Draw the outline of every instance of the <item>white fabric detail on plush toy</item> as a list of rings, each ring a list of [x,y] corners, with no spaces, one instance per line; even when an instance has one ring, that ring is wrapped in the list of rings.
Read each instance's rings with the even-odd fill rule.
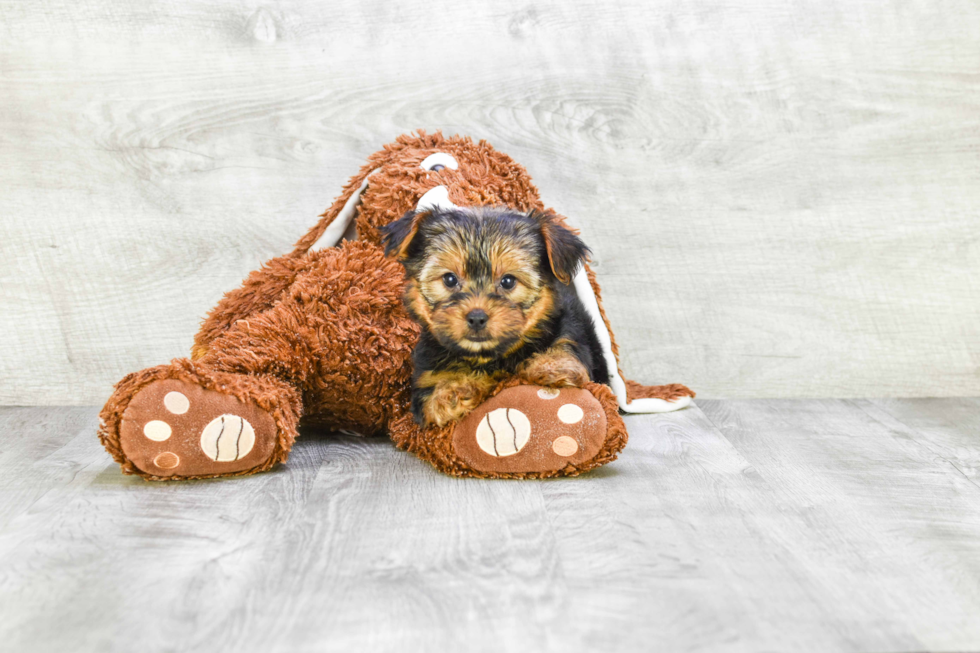
[[[420,212],[432,210],[433,208],[454,209],[460,208],[449,200],[448,195],[448,190],[446,186],[442,185],[433,188],[426,192],[420,199],[417,204],[415,211]]]
[[[594,323],[596,332],[608,370],[611,388],[616,396],[620,409],[629,413],[657,413],[674,411],[690,405],[691,397],[682,397],[672,402],[657,398],[638,398],[628,403],[625,382],[619,374],[617,362],[612,350],[611,337],[602,318],[594,291],[583,264],[578,270],[573,281],[576,293]]]
[[[455,170],[458,170],[458,164],[454,157],[444,152],[438,152],[428,156],[420,163],[420,167],[430,172],[434,167],[438,165]]]
[[[348,227],[351,226],[362,196],[368,185],[370,177],[380,170],[379,168],[370,172],[350,197],[335,218],[328,226],[319,239],[311,246],[310,250],[327,248],[336,246],[347,235],[348,239],[352,239],[348,233]]]

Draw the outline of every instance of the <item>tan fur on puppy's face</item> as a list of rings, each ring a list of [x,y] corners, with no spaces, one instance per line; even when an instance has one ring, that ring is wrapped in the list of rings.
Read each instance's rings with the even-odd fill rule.
[[[463,356],[492,358],[517,348],[536,334],[538,325],[550,316],[554,303],[553,295],[541,273],[542,246],[530,223],[497,223],[492,212],[484,212],[463,223],[446,223],[432,226],[426,236],[425,250],[409,268],[411,278],[405,301],[411,311],[444,346],[458,349]],[[487,314],[487,323],[483,329],[473,329],[466,317],[479,309]],[[447,285],[447,274],[456,280],[454,284]],[[508,278],[513,278],[513,287],[507,288]]]

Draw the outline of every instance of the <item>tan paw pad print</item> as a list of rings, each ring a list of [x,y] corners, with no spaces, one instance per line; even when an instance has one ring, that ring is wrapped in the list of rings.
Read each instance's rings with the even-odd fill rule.
[[[477,427],[476,434],[477,443],[482,450],[490,455],[499,457],[517,454],[527,444],[531,434],[531,425],[526,415],[516,409],[508,408],[499,408],[485,415]]]
[[[153,461],[156,466],[165,469],[172,469],[177,467],[181,463],[179,458],[176,454],[169,452],[164,452],[156,456]]]
[[[568,436],[559,436],[552,444],[552,449],[558,456],[567,457],[574,455],[578,450],[578,444],[576,440]]]
[[[175,391],[170,391],[164,397],[163,401],[166,409],[173,414],[178,415],[186,413],[189,409],[190,403],[187,397],[182,393]]]
[[[144,425],[143,430],[144,437],[156,442],[161,442],[169,439],[172,434],[172,430],[169,424],[160,420],[151,420]]]
[[[250,452],[255,442],[255,436],[254,429],[248,421],[236,415],[230,414],[224,414],[211,421],[202,431],[200,443],[201,448],[208,457],[219,462],[227,462],[239,460]]]
[[[575,404],[569,403],[561,406],[557,411],[557,418],[566,424],[575,424],[581,421],[584,417],[584,413],[581,407]]]

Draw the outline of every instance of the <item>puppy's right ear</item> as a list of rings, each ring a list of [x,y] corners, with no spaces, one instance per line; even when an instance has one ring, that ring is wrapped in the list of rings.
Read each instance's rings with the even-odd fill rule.
[[[418,251],[421,239],[418,234],[419,228],[424,219],[429,215],[428,211],[419,212],[411,210],[401,218],[381,228],[382,238],[386,256],[392,256],[400,261],[405,261]]]

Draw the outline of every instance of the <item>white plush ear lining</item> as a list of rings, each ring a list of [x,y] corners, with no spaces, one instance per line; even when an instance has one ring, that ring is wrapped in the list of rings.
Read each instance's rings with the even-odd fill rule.
[[[690,405],[692,398],[685,396],[671,402],[657,398],[641,398],[628,402],[625,382],[619,374],[617,362],[612,350],[611,337],[600,312],[597,299],[583,264],[574,276],[573,285],[581,302],[592,319],[607,367],[611,387],[616,397],[620,409],[629,413],[657,413],[674,411]]]
[[[318,240],[311,246],[310,250],[327,248],[336,246],[347,235],[351,239],[348,229],[352,224],[363,193],[367,188],[371,176],[378,172],[379,168],[369,173],[358,188],[349,198],[336,217],[330,224]]]

